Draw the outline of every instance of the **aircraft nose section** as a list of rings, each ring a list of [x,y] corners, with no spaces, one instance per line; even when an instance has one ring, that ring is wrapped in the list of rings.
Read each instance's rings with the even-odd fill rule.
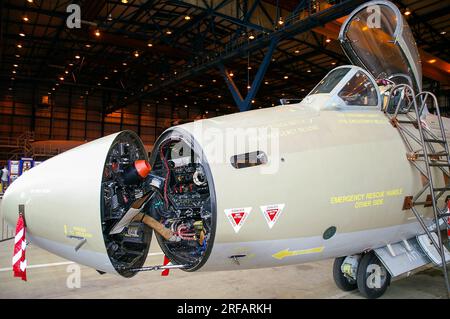
[[[17,222],[19,205],[20,193],[15,184],[18,180],[10,186],[6,191],[1,201],[0,211],[0,215],[6,222],[6,223],[12,227],[14,227]]]

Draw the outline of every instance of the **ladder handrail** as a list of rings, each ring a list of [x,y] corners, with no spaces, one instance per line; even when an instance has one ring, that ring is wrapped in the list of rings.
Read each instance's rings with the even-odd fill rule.
[[[442,163],[441,157],[445,156],[448,167],[450,170],[450,155],[449,148],[441,115],[438,102],[436,96],[432,93],[427,91],[423,91],[416,94],[411,86],[407,84],[398,84],[391,89],[388,100],[388,107],[393,97],[400,92],[402,95],[396,105],[394,114],[390,116],[386,108],[385,112],[391,122],[398,130],[408,149],[415,154],[416,157],[409,157],[410,163],[414,165],[419,172],[427,178],[427,182],[417,194],[413,196],[411,209],[433,245],[439,254],[442,262],[441,266],[445,281],[448,296],[450,299],[450,283],[447,270],[447,266],[442,236],[440,230],[440,220],[443,219],[444,225],[448,226],[447,221],[442,216],[442,211],[437,205],[437,201],[445,192],[445,188],[449,187],[450,185],[445,185],[444,190],[438,192],[436,197],[430,161],[439,161]],[[424,194],[428,188],[431,198],[431,205],[433,209],[435,231],[437,236],[437,242],[431,234],[433,230],[426,223],[415,206],[420,197]],[[441,137],[436,136],[431,129],[423,125],[422,118],[429,97],[431,97],[433,105],[436,110]],[[412,98],[407,107],[402,109],[402,113],[408,120],[403,122],[398,119],[399,113],[403,103],[407,98],[409,93]],[[419,131],[420,140],[402,126],[402,123],[414,124],[415,128]],[[406,136],[407,135],[421,147],[418,151],[414,151]],[[423,155],[423,161],[425,165],[425,171],[416,163],[417,157]],[[444,149],[444,153],[436,151],[431,143],[440,143]],[[428,150],[429,148],[434,157],[437,153],[437,160],[430,158]],[[450,172],[443,169],[443,167],[439,166],[443,173],[450,177]],[[414,109],[415,117],[411,116],[412,108]],[[424,136],[428,134],[428,139]],[[419,154],[421,150],[423,154]]]
[[[428,184],[432,200],[433,210],[434,215],[437,229],[439,228],[439,219],[436,203],[436,199],[433,187],[433,178],[430,167],[428,159],[428,151],[425,145],[425,141],[422,124],[418,122],[418,128],[420,137],[422,142],[425,161],[425,166],[427,173],[427,178],[429,182]],[[435,242],[434,238],[431,237],[430,239],[437,248],[439,247],[438,251],[441,255],[443,267],[446,268],[446,264],[444,251],[440,231],[437,230],[436,232],[438,236],[439,244]],[[416,99],[414,97],[413,101],[417,119],[420,121],[420,115],[419,110]]]
[[[388,99],[388,106],[394,94],[394,93],[398,91],[401,88],[408,89],[413,93],[413,97],[415,96],[413,88],[408,84],[398,84],[394,86],[390,91]],[[393,117],[396,117],[398,114],[402,100],[403,99],[400,99],[397,104],[396,107]],[[409,111],[412,105],[412,101],[410,101],[406,110],[407,110],[406,114]],[[406,90],[403,91],[403,92],[404,93]]]

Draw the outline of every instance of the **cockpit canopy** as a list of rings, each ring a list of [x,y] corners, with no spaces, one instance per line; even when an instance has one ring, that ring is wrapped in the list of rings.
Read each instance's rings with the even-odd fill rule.
[[[304,105],[318,105],[323,109],[329,108],[362,107],[380,107],[381,102],[379,89],[373,77],[360,67],[354,66],[342,66],[334,69],[327,74],[316,86],[301,103]]]
[[[420,58],[417,47],[409,26],[397,7],[393,3],[386,1],[370,1],[360,6],[352,12],[342,26],[339,37],[343,49],[352,63],[361,67],[368,71],[377,79],[389,79],[396,83],[404,83],[412,85],[416,92],[422,91],[422,70]]]

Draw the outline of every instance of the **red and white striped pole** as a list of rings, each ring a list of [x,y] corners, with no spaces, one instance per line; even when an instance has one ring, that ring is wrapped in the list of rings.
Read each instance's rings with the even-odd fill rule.
[[[16,227],[16,231],[14,249],[14,253],[12,261],[13,267],[14,277],[18,277],[25,281],[27,280],[26,275],[26,270],[27,264],[25,255],[26,245],[26,229],[23,214],[19,214],[19,216]]]

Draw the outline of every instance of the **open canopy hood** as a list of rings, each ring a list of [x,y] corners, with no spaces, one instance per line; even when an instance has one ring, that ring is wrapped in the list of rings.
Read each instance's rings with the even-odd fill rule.
[[[422,70],[420,58],[417,47],[409,26],[399,10],[393,3],[386,1],[370,1],[360,6],[353,11],[341,27],[339,38],[342,48],[352,63],[365,69],[377,79],[389,79],[397,83],[409,83],[418,93],[422,88]]]

